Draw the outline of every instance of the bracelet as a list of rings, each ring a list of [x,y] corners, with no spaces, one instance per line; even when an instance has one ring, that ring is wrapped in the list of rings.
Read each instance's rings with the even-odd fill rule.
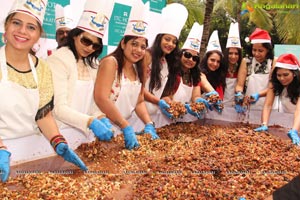
[[[267,126],[267,122],[263,122],[262,125]]]
[[[89,128],[92,122],[95,118],[94,117],[90,117],[87,123],[87,127]]]
[[[155,126],[155,122],[152,121],[147,123],[148,124],[152,124],[154,128]]]
[[[7,146],[3,145],[1,147],[0,145],[0,149],[4,149],[7,150]]]
[[[50,143],[54,150],[56,151],[56,149],[57,145],[61,143],[66,143],[67,145],[67,143],[64,137],[62,136],[64,135],[59,134],[55,136],[50,140]]]

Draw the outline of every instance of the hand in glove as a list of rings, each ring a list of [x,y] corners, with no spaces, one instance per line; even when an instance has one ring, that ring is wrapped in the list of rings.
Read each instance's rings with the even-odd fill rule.
[[[242,92],[237,92],[235,95],[235,99],[234,97],[235,101],[235,104],[242,104],[243,103],[244,95]]]
[[[202,98],[198,98],[194,101],[197,103],[204,103],[207,109],[212,110],[212,106],[209,104],[208,100]]]
[[[202,119],[203,118],[203,114],[205,113],[195,112],[191,109],[190,104],[187,104],[186,102],[185,107],[186,108],[188,113],[198,118],[198,119]]]
[[[205,97],[209,97],[213,95],[215,95],[219,96],[218,92],[217,92],[214,90],[205,94]]]
[[[294,129],[292,129],[288,131],[288,135],[290,139],[291,139],[293,144],[298,145],[300,145],[300,139],[298,135],[298,131]]]
[[[92,122],[89,127],[93,132],[99,140],[106,141],[110,141],[112,139],[113,135],[112,129],[107,127],[107,125],[105,124],[100,120],[96,118],[92,121]]]
[[[104,117],[100,119],[101,122],[105,124],[108,129],[112,130],[113,128],[112,124],[111,124],[109,119],[105,117]]]
[[[153,124],[152,123],[148,123],[145,125],[144,132],[144,133],[148,133],[151,134],[153,140],[158,139],[159,139],[159,137],[156,132],[156,130]]]
[[[167,102],[166,104],[166,101],[162,99],[158,102],[158,104],[162,112],[170,119],[174,118],[173,117],[173,115],[167,111],[168,108],[169,110],[170,106]]]
[[[69,148],[67,144],[63,142],[62,142],[57,145],[55,150],[57,154],[64,158],[64,160],[65,160],[74,164],[80,168],[81,170],[86,171],[87,169],[86,165],[83,162],[73,150]]]
[[[259,97],[259,93],[255,93],[250,95],[250,100],[251,104],[255,104],[259,99],[260,95]]]
[[[220,113],[221,113],[223,109],[222,100],[219,100],[213,105],[216,110]]]
[[[263,125],[255,129],[254,130],[254,131],[259,132],[268,131],[268,126],[267,125]]]
[[[138,142],[134,131],[132,127],[133,126],[128,126],[123,129],[122,130],[124,135],[125,147],[130,150],[136,147],[139,147],[139,143]]]
[[[11,153],[4,149],[0,149],[0,174],[1,180],[2,182],[6,182],[8,178],[10,171],[10,158],[9,158],[11,154]]]

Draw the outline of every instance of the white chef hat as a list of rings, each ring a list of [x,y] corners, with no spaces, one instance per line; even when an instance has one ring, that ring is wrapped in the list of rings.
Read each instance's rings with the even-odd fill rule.
[[[48,0],[15,0],[8,14],[14,13],[17,12],[21,12],[29,15],[32,17],[33,17],[42,25],[45,13]]]
[[[226,48],[234,47],[237,48],[241,48],[240,38],[239,31],[239,24],[237,23],[231,23],[230,25],[229,32],[227,40]]]
[[[75,23],[73,16],[73,14],[74,10],[73,10],[71,5],[68,5],[64,7],[59,4],[56,4],[55,7],[55,14],[56,30],[58,30],[60,28],[69,28],[71,29],[75,27],[76,26]]]
[[[187,49],[194,50],[198,52],[200,52],[201,41],[203,32],[203,26],[196,22],[194,22],[194,23],[185,42],[182,48],[183,49]]]
[[[214,30],[209,39],[209,41],[207,47],[206,52],[216,50],[221,52],[222,54],[222,50],[220,44],[218,35],[218,31],[216,30]]]
[[[124,36],[127,35],[142,37],[148,38],[147,37],[148,28],[149,20],[149,10],[150,6],[148,1],[145,5],[141,0],[134,0],[132,6],[130,14]]]
[[[113,0],[86,0],[85,6],[77,27],[96,36],[97,37],[102,38],[104,35],[105,31],[107,28],[112,11],[113,10],[114,2]]]
[[[160,33],[165,34],[170,34],[175,36],[178,38],[179,38],[181,31],[186,21],[188,16],[188,12],[185,6],[181,4],[177,3],[170,3],[172,4],[168,4],[162,11],[162,17]]]

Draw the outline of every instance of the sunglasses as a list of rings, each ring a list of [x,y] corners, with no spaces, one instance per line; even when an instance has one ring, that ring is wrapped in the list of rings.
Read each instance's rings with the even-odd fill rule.
[[[190,52],[184,51],[183,54],[184,57],[188,59],[193,58],[191,59],[195,62],[198,62],[200,58],[198,57],[200,56],[195,55],[193,56]]]
[[[100,49],[102,45],[98,43],[94,43],[89,39],[85,37],[82,35],[81,34],[80,39],[81,44],[82,44],[87,47],[91,45],[92,45],[93,50],[95,50],[95,51]]]

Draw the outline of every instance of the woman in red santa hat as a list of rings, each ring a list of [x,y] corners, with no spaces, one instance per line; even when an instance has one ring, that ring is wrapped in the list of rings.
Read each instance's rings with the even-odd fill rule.
[[[252,105],[251,109],[261,110],[263,106],[264,101],[267,91],[268,82],[271,70],[274,65],[275,61],[274,57],[273,46],[271,42],[271,38],[268,32],[257,27],[254,32],[250,36],[251,45],[250,50],[250,56],[243,59],[240,67],[238,73],[237,84],[235,90],[235,101],[237,105],[242,101],[245,95],[250,96],[250,101]],[[237,109],[240,107],[236,106],[236,110],[238,113],[243,112],[243,109]]]
[[[257,131],[267,131],[268,129],[267,123],[268,123],[272,108],[273,103],[276,95],[280,97],[280,101],[279,112],[294,113],[294,120],[292,129],[288,131],[288,135],[291,139],[294,144],[300,145],[300,140],[298,134],[300,127],[300,101],[299,94],[300,96],[299,71],[299,62],[296,57],[292,54],[282,54],[278,59],[272,72],[271,77],[270,83],[266,98],[263,109],[262,116],[262,126],[254,130]]]

